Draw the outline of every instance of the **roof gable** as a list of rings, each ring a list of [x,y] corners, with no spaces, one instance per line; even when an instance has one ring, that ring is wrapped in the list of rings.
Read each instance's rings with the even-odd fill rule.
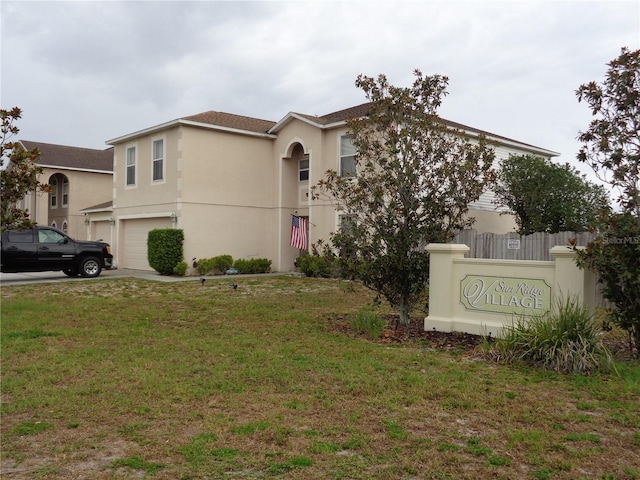
[[[19,141],[26,150],[39,149],[42,155],[37,163],[44,167],[70,169],[79,170],[102,171],[106,173],[113,173],[113,148],[102,150],[68,146],[23,140]]]

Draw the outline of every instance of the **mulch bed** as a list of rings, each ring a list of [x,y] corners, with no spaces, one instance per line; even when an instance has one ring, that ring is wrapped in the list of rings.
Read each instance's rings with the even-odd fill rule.
[[[424,348],[466,351],[472,351],[483,341],[481,336],[457,332],[448,333],[433,331],[424,331],[424,318],[411,318],[410,324],[405,326],[400,324],[398,315],[386,315],[387,324],[378,342],[388,344],[417,344]],[[330,324],[331,329],[351,336],[367,338],[366,335],[356,334],[347,316],[342,316],[331,319]]]
[[[471,354],[483,340],[482,336],[458,332],[449,333],[424,330],[424,317],[412,317],[410,325],[400,325],[398,315],[390,314],[385,316],[387,323],[381,337],[377,342],[387,344],[399,344],[418,345],[424,348],[460,351]],[[637,359],[636,352],[630,350],[628,339],[623,336],[610,336],[603,341],[617,360],[629,361]],[[341,316],[329,320],[329,329],[351,336],[371,340],[366,335],[355,332],[347,316]]]

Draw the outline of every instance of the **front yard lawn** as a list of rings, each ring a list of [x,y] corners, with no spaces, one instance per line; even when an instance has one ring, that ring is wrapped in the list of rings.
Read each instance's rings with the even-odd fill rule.
[[[2,479],[115,479],[119,478],[186,479],[302,478],[307,479],[640,479],[640,364],[629,361],[618,363],[619,376],[566,376],[525,368],[503,367],[483,361],[465,339],[461,345],[427,339],[387,329],[379,342],[352,333],[348,321],[374,297],[357,283],[286,277],[234,278],[237,290],[227,281],[160,283],[130,279],[104,280],[2,288],[2,385]]]

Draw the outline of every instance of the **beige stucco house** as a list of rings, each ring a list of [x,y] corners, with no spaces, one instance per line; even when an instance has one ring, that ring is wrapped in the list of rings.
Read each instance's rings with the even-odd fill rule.
[[[327,170],[346,171],[353,166],[353,151],[347,137],[346,119],[366,114],[368,103],[359,106],[321,116],[290,113],[277,122],[212,111],[181,118],[112,139],[107,142],[113,149],[112,203],[107,202],[82,210],[90,218],[88,236],[95,232],[94,223],[109,224],[108,232],[100,230],[101,237],[111,243],[117,268],[149,269],[146,250],[147,232],[154,228],[179,228],[185,231],[184,253],[186,260],[229,254],[236,258],[267,258],[272,260],[272,270],[291,271],[300,251],[289,244],[292,214],[307,218],[309,243],[328,238],[340,223],[339,214],[331,204],[311,200],[310,187],[318,182]],[[555,157],[558,153],[449,121],[451,126],[463,131],[472,139],[482,133],[495,142],[497,162],[513,154],[532,154],[546,158]],[[476,230],[502,233],[512,230],[515,225],[511,216],[500,216],[491,203],[492,195],[488,191],[472,208],[471,214],[477,218]]]
[[[51,192],[43,194],[28,194],[18,207],[28,209],[31,219],[41,225],[53,226],[67,233],[73,238],[86,239],[88,219],[81,210],[87,206],[111,200],[113,185],[113,149],[100,150],[74,147],[38,142],[23,140],[19,142],[26,150],[37,149],[42,153],[38,163],[44,170],[38,179],[41,183],[50,184]]]

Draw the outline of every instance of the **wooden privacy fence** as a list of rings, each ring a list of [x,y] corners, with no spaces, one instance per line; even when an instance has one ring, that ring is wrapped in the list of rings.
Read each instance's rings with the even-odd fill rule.
[[[467,258],[528,260],[551,261],[550,249],[556,246],[568,246],[569,239],[576,238],[576,246],[585,246],[597,237],[594,233],[584,232],[580,233],[568,232],[563,232],[552,234],[538,232],[530,235],[520,235],[516,233],[497,234],[493,233],[479,233],[472,229],[459,232],[450,243],[455,244],[466,244],[470,249]]]

